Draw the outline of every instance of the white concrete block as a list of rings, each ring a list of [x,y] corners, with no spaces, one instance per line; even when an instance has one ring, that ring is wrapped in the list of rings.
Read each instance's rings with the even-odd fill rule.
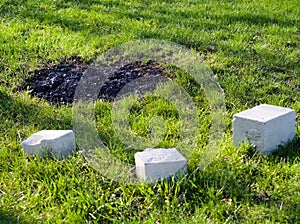
[[[272,105],[262,104],[251,109],[238,113],[233,116],[233,142],[235,146],[237,146],[244,141],[248,141],[257,147],[257,150],[266,155],[277,149],[279,145],[283,145],[290,141],[295,137],[296,115],[295,111],[291,109]]]
[[[22,142],[22,146],[26,155],[30,156],[33,155],[43,156],[44,152],[49,152],[59,159],[64,158],[72,154],[76,147],[75,142],[75,138],[74,134],[72,130],[42,130],[30,136],[29,138]]]
[[[168,178],[174,175],[182,174],[186,171],[187,167],[187,161],[185,157],[184,157],[174,148],[165,149],[161,148],[153,149],[155,148],[148,148],[142,152],[138,152],[133,156],[135,157],[136,171],[138,178],[145,180],[149,182]]]

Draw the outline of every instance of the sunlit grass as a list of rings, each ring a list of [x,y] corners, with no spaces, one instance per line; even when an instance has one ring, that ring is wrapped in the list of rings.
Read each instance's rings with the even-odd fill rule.
[[[0,190],[0,223],[129,223],[249,223],[300,223],[300,178],[299,143],[300,125],[297,119],[297,137],[292,143],[268,157],[257,154],[251,146],[245,145],[237,149],[232,145],[231,118],[233,114],[261,103],[266,103],[293,108],[300,116],[300,46],[300,5],[297,0],[276,2],[267,0],[247,2],[243,1],[128,1],[71,0],[67,1],[32,1],[0,0]],[[196,154],[190,159],[188,176],[180,180],[135,186],[114,182],[103,176],[89,165],[79,153],[63,161],[47,158],[25,158],[20,143],[31,134],[42,129],[72,129],[72,108],[68,106],[51,106],[39,99],[30,97],[27,93],[13,91],[32,71],[46,64],[54,64],[66,57],[80,55],[90,62],[106,50],[131,40],[153,38],[169,40],[195,50],[206,59],[206,64],[212,69],[225,92],[227,114],[226,121],[226,132],[221,148],[222,153],[205,169],[195,171],[199,161]],[[133,130],[141,136],[149,136],[148,128],[153,116],[162,115],[167,119],[166,128],[168,134],[158,146],[171,147],[178,141],[178,115],[171,103],[149,96],[137,103],[130,117]],[[210,125],[209,104],[198,86],[182,71],[170,65],[170,76],[190,94],[197,106],[200,119],[199,150],[206,145]],[[111,122],[112,103],[98,102],[95,108],[99,135],[111,149],[112,154],[122,160],[132,163],[134,151],[127,151],[117,136]]]

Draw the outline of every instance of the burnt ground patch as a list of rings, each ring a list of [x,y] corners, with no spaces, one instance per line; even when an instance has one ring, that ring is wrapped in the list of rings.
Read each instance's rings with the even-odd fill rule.
[[[72,104],[76,88],[84,72],[91,63],[86,62],[81,56],[72,56],[72,57],[62,60],[59,64],[47,66],[41,69],[33,71],[30,78],[26,79],[23,84],[16,89],[18,91],[28,91],[31,96],[35,96],[44,99],[51,104],[65,105]],[[140,61],[125,65],[117,69],[107,80],[102,87],[97,98],[110,101],[114,99],[122,88],[128,83],[137,78],[145,76],[153,76],[166,74],[165,69],[155,62],[151,61],[143,63]]]

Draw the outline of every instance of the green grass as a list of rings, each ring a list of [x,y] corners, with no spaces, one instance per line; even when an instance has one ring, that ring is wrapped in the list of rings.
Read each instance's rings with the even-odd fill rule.
[[[231,118],[233,114],[261,103],[266,103],[293,108],[300,116],[300,4],[298,0],[273,2],[269,0],[241,1],[155,1],[108,1],[86,0],[32,1],[0,0],[0,212],[0,223],[107,223],[111,222],[156,223],[300,223],[300,123],[297,119],[297,137],[292,143],[267,157],[257,154],[251,146],[245,145],[237,149],[232,145]],[[226,133],[222,145],[222,152],[206,169],[193,172],[197,166],[197,156],[191,158],[188,175],[181,180],[134,186],[111,181],[89,166],[79,153],[63,161],[53,159],[25,158],[20,142],[36,131],[44,129],[72,129],[72,108],[67,106],[52,106],[23,92],[13,92],[14,88],[27,78],[32,70],[58,62],[65,57],[80,55],[90,61],[105,51],[128,41],[145,38],[163,39],[178,43],[196,51],[204,57],[208,66],[212,69],[225,92],[227,115]],[[150,97],[137,104],[131,116],[132,128],[142,136],[146,136],[151,117],[166,113],[167,123],[166,128],[168,135],[160,144],[169,147],[176,143],[178,135],[178,118],[172,106],[163,100],[156,103]],[[106,141],[115,156],[133,163],[133,151],[124,151],[124,147],[115,135],[110,118],[111,104],[99,101],[96,106],[97,124],[100,136]],[[184,74],[170,66],[169,70],[179,84],[187,90],[199,107],[199,116],[202,123],[199,138],[199,151],[207,140],[209,124],[209,107],[199,88]]]

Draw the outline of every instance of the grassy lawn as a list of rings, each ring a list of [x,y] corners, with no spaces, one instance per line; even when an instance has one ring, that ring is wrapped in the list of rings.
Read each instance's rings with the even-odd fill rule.
[[[300,223],[300,123],[298,118],[295,140],[285,147],[267,157],[257,154],[251,146],[246,144],[237,149],[232,144],[231,119],[233,114],[263,103],[293,108],[300,117],[300,0],[281,0],[277,2],[269,0],[239,1],[198,1],[194,0],[168,1],[154,1],[44,0],[0,0],[0,223],[165,223]],[[112,181],[88,165],[86,161],[79,153],[62,161],[49,158],[25,157],[20,143],[33,133],[43,129],[72,129],[72,106],[55,106],[37,98],[33,98],[23,91],[13,90],[31,75],[30,71],[41,68],[46,64],[56,64],[64,58],[79,54],[89,62],[107,50],[126,42],[146,38],[162,39],[180,44],[199,53],[216,76],[225,93],[227,117],[226,133],[223,140],[221,152],[213,162],[203,170],[196,170],[198,158],[193,156],[189,164],[189,175],[179,181],[172,180],[158,183],[135,186]],[[173,147],[178,136],[178,117],[174,108],[166,102],[149,95],[136,105],[130,118],[132,127],[140,136],[146,135],[150,118],[168,111],[166,128],[167,136],[159,146]],[[201,127],[199,134],[199,151],[205,146],[209,129],[209,106],[199,87],[194,85],[183,71],[167,66],[171,76],[190,93],[199,108]],[[115,156],[133,163],[133,151],[122,155],[122,142],[116,138],[111,122],[111,102],[96,102],[97,125],[100,135],[107,143]]]

